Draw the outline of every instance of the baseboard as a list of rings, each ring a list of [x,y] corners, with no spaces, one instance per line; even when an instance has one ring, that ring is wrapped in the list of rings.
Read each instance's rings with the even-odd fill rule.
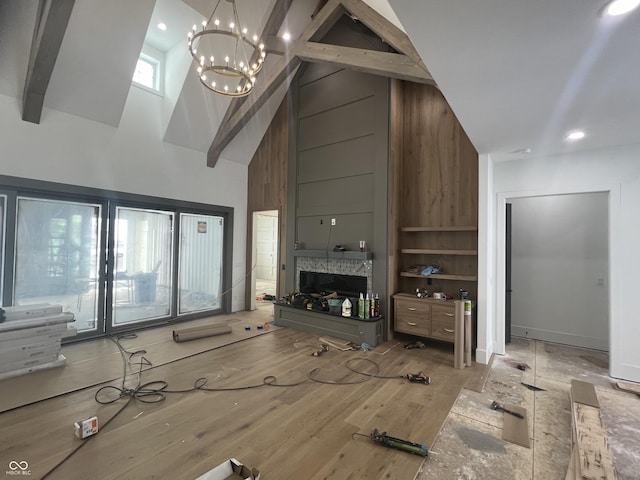
[[[604,351],[609,351],[608,340],[568,333],[522,326],[512,325],[511,334],[514,336],[539,340],[575,346]]]

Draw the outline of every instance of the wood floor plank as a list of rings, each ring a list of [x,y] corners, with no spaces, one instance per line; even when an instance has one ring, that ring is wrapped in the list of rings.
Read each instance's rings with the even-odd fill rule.
[[[369,435],[374,428],[387,430],[389,435],[429,445],[435,438],[457,395],[471,373],[471,369],[454,370],[450,353],[445,349],[408,350],[396,348],[381,356],[370,352],[343,352],[333,349],[319,357],[310,356],[319,339],[313,335],[282,328],[272,333],[204,352],[195,351],[181,360],[160,364],[151,348],[149,358],[156,365],[142,373],[140,381],[166,380],[170,390],[190,389],[198,377],[207,377],[209,388],[225,388],[261,384],[266,375],[276,375],[278,383],[305,383],[289,387],[266,386],[238,391],[202,391],[168,394],[165,401],[149,405],[133,399],[122,412],[51,475],[49,479],[84,480],[88,470],[94,479],[195,478],[231,456],[260,469],[264,479],[414,478],[423,458],[379,446],[368,438],[352,437],[354,431]],[[79,444],[71,428],[73,421],[97,413],[101,422],[106,423],[127,400],[122,399],[110,406],[99,406],[92,400],[97,387],[90,387],[1,413],[0,462],[6,463],[15,458],[28,460],[34,478],[40,478]],[[346,365],[353,365],[364,372],[375,372],[374,364],[357,358],[368,358],[378,365],[380,374],[400,376],[423,369],[432,375],[432,385],[414,384],[399,378],[387,379],[369,378],[350,371]],[[317,369],[316,380],[353,382],[366,381],[349,385],[322,384],[306,378],[313,369]],[[150,343],[148,338],[127,342],[127,349]],[[128,384],[138,382],[136,378],[129,378]]]

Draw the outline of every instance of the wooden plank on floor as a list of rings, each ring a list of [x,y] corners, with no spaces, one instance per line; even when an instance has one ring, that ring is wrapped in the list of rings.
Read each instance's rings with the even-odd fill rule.
[[[586,405],[593,406],[591,407],[599,408],[599,402],[595,390],[594,385],[590,383],[578,380],[572,379],[571,382],[571,392],[573,401]]]
[[[613,480],[617,478],[612,456],[608,443],[608,435],[602,423],[598,399],[593,384],[576,380],[572,380],[570,395],[573,428],[575,471],[577,479],[598,480]],[[595,403],[599,406],[590,405]]]
[[[526,408],[514,405],[504,404],[505,409],[521,414],[524,418],[519,418],[513,415],[507,413],[503,413],[503,427],[502,438],[507,441],[528,448],[530,448],[527,412]]]

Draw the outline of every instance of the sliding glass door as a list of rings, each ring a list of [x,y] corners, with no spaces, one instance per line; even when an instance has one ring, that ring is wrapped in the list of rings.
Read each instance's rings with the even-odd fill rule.
[[[95,331],[98,327],[99,311],[100,273],[99,269],[101,205],[97,204],[17,197],[15,264],[13,291],[13,305],[24,305],[48,303],[63,305],[63,310],[73,313],[75,317],[74,327],[80,332]]]
[[[74,322],[69,325],[77,330],[77,337],[68,336],[68,341],[127,331],[156,324],[180,321],[230,311],[230,299],[226,296],[231,286],[231,247],[234,209],[189,202],[9,177],[0,175],[0,307],[51,304],[60,305],[64,311],[74,314]]]
[[[110,322],[114,327],[141,322],[156,318],[167,317],[171,314],[173,283],[172,273],[173,257],[173,234],[174,214],[170,212],[117,206],[114,210],[113,221],[113,252],[111,294],[112,317]]]

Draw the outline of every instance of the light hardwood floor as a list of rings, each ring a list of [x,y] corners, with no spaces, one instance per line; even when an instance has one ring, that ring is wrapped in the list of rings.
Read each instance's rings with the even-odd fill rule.
[[[41,478],[57,466],[47,479],[194,479],[231,456],[260,469],[264,480],[311,479],[414,479],[423,458],[382,447],[363,437],[352,438],[352,433],[370,434],[375,427],[394,436],[430,445],[435,439],[456,398],[467,381],[486,378],[487,368],[479,365],[459,371],[452,368],[452,345],[433,343],[426,349],[407,350],[392,341],[378,346],[373,352],[343,352],[333,349],[318,357],[310,355],[321,348],[317,336],[284,328],[271,328],[268,333],[225,345],[217,344],[221,336],[179,344],[165,342],[172,326],[140,332],[138,338],[121,342],[128,350],[147,349],[146,357],[155,365],[142,373],[141,381],[167,380],[169,390],[190,389],[197,378],[207,377],[209,387],[235,387],[261,384],[266,376],[275,375],[279,384],[306,382],[292,387],[271,386],[224,392],[199,391],[170,394],[161,403],[149,404],[123,398],[110,405],[99,405],[94,400],[96,377],[90,372],[104,372],[112,385],[121,385],[121,379],[110,375],[114,368],[121,372],[122,362],[107,341],[90,342],[64,348],[84,352],[85,360],[75,359],[85,373],[76,377],[78,388],[66,383],[62,393],[55,393],[55,379],[65,368],[50,370],[46,382],[43,376],[20,380],[35,404],[23,397],[22,404],[0,414],[0,462],[6,466],[12,461],[28,461],[32,478]],[[97,414],[102,430],[89,440],[81,441],[73,436],[73,422]],[[359,384],[333,385],[308,380],[309,372],[314,371],[316,379],[331,382],[352,382],[367,379],[348,370],[346,364],[368,373],[373,371],[372,363],[361,358],[376,362],[381,376],[398,376],[393,379],[374,378]],[[239,319],[232,335],[243,335],[242,323],[258,324],[261,312],[242,312],[232,315]],[[414,384],[398,377],[423,370],[432,377],[431,385]],[[3,399],[17,383],[0,382]],[[137,379],[129,376],[128,385]]]

